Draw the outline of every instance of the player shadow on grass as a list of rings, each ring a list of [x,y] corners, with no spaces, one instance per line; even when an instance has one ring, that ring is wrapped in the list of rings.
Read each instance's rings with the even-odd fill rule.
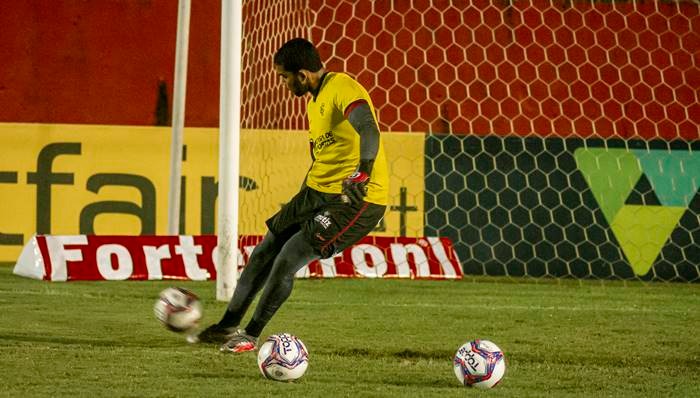
[[[434,361],[438,363],[445,363],[448,369],[451,365],[454,353],[444,350],[417,351],[408,349],[397,351],[382,351],[351,347],[343,349],[334,350],[330,353],[345,358],[355,356],[370,359],[378,359],[387,358],[400,360],[408,365],[421,361]],[[384,380],[384,383],[399,386],[403,386],[418,385],[422,387],[426,387],[426,379],[416,380],[412,378],[400,378],[398,379]],[[431,387],[454,387],[454,380],[440,378],[428,383]]]
[[[85,345],[103,347],[113,347],[117,346],[124,347],[152,347],[157,346],[150,342],[143,341],[141,343],[137,341],[127,342],[123,340],[115,340],[95,339],[79,338],[60,336],[44,336],[30,335],[8,334],[0,334],[0,342],[37,343],[68,345]]]
[[[331,354],[343,356],[353,356],[371,358],[388,358],[395,357],[403,359],[416,360],[449,360],[455,354],[445,350],[418,351],[407,349],[399,351],[384,351],[372,350],[364,348],[349,348],[339,349],[331,351]]]

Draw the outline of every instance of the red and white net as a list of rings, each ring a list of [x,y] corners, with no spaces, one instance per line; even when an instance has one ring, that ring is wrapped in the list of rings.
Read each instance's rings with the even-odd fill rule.
[[[529,136],[651,138],[698,140],[700,124],[698,49],[700,45],[700,5],[693,1],[458,1],[429,0],[397,1],[288,0],[269,2],[245,2],[244,127],[305,129],[304,100],[291,100],[272,72],[270,55],[287,39],[299,36],[310,38],[318,47],[328,69],[350,73],[366,86],[378,109],[381,130],[485,135],[489,134]]]

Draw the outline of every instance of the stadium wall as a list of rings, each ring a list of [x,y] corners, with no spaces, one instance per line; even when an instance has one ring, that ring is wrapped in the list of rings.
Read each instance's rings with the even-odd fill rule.
[[[400,1],[284,0],[264,8],[267,2],[246,2],[246,48],[265,43],[247,60],[255,66],[246,70],[244,81],[254,83],[247,93],[252,97],[267,85],[282,93],[271,68],[271,55],[283,35],[306,34],[289,28],[290,23],[308,25],[308,35],[316,42],[330,69],[347,71],[367,86],[380,114],[381,130],[510,136],[559,136],[697,140],[700,111],[697,95],[700,79],[695,53],[700,45],[700,5],[692,1]],[[175,44],[177,1],[124,1],[4,2],[0,5],[0,24],[4,30],[0,69],[0,122],[82,123],[116,125],[155,125],[159,102],[171,100]],[[218,127],[218,76],[220,1],[203,0],[193,3],[190,34],[186,125],[194,127]],[[245,104],[243,115],[247,128],[288,128],[285,123],[306,128],[303,110],[268,112],[266,121],[253,115],[271,98],[263,95]],[[269,22],[269,30],[261,32],[254,28]],[[276,8],[286,8],[286,14],[275,15]]]

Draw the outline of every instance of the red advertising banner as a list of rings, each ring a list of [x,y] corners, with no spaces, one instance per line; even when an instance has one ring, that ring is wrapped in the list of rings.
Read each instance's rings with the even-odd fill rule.
[[[216,280],[217,238],[211,235],[195,236],[102,236],[84,235],[66,236],[40,235],[32,238],[23,249],[14,269],[15,274],[31,278],[55,281],[94,280]],[[314,261],[300,269],[295,276],[303,278],[325,278],[346,277],[428,279],[461,279],[462,273],[460,263],[449,238],[437,237],[414,238],[366,237],[360,242],[328,259]],[[238,260],[239,272],[243,268],[256,245],[262,240],[262,236],[241,236],[238,243]]]

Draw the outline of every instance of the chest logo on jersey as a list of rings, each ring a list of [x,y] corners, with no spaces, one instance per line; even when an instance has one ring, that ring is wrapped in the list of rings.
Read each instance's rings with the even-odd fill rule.
[[[334,136],[332,131],[328,131],[315,139],[313,144],[315,151],[319,151],[337,142]]]
[[[325,111],[325,103],[323,103],[320,105],[319,112],[322,117],[323,116]]]

